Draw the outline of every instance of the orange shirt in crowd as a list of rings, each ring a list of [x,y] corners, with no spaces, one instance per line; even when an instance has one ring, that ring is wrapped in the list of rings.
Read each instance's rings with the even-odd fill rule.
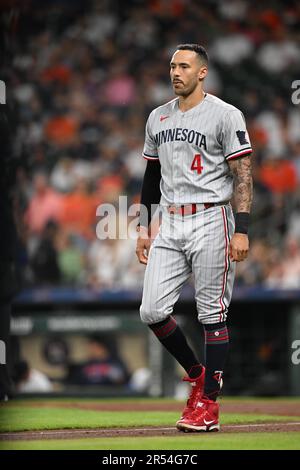
[[[62,64],[56,64],[45,69],[42,73],[41,77],[43,81],[58,81],[64,84],[68,84],[70,82],[71,76],[71,72],[70,68]]]
[[[59,222],[61,214],[62,208],[62,196],[51,189],[47,189],[43,194],[36,193],[32,198],[29,204],[29,206],[25,215],[25,220],[28,225],[31,232],[36,233],[41,233],[49,220],[53,220]]]
[[[271,160],[265,162],[260,169],[259,175],[261,182],[273,192],[276,193],[283,193],[292,192],[297,189],[297,177],[296,170],[294,166],[291,161],[285,160]]]
[[[50,141],[52,141],[61,146],[70,144],[70,143],[74,142],[75,138],[77,135],[78,127],[78,123],[76,119],[71,116],[57,116],[50,119],[47,123],[45,127],[45,134]]]
[[[65,229],[77,232],[84,236],[91,236],[93,227],[96,221],[96,210],[98,203],[94,195],[91,195],[81,191],[75,191],[71,193],[63,196],[63,204],[61,218],[61,223]]]

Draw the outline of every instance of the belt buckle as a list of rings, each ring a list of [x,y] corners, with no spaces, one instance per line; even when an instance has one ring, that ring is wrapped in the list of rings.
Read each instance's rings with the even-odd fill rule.
[[[172,215],[176,214],[177,212],[178,214],[178,208],[177,210],[176,206],[169,206],[168,208],[168,212]]]

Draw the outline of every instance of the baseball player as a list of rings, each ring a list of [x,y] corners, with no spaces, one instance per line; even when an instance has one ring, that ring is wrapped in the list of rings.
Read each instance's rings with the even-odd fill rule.
[[[142,302],[140,312],[142,321],[147,324],[163,345],[187,372],[183,379],[192,385],[189,398],[176,427],[184,431],[219,431],[219,407],[217,400],[222,384],[222,377],[229,344],[229,337],[226,320],[234,283],[235,264],[246,259],[249,249],[248,232],[249,216],[252,200],[252,184],[250,155],[252,151],[243,116],[240,110],[203,90],[203,83],[208,71],[208,58],[206,50],[198,44],[179,45],[170,62],[170,77],[176,98],[152,111],[147,121],[143,157],[148,160],[143,182],[141,197],[141,211],[136,252],[140,263],[146,264]],[[205,333],[205,366],[201,364],[190,347],[172,314],[174,305],[178,299],[182,287],[192,273],[194,277],[196,302],[199,322],[203,324]],[[158,204],[161,212],[161,223],[159,231],[152,244],[149,229],[151,218],[151,207]],[[234,218],[230,201],[233,195],[236,213]]]

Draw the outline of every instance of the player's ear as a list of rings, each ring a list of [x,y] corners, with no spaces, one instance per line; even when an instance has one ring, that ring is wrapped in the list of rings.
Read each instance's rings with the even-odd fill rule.
[[[208,70],[207,65],[203,64],[200,68],[198,75],[199,82],[200,81],[202,81],[206,76],[208,72]]]

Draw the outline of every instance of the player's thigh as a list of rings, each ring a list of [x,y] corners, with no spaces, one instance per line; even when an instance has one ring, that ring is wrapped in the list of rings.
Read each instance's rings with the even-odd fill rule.
[[[192,262],[193,270],[195,277],[195,295],[197,306],[199,320],[203,323],[216,323],[226,320],[228,309],[231,300],[234,281],[235,269],[235,263],[231,262],[229,258],[229,245],[234,229],[234,220],[231,205],[214,208],[207,220],[203,228],[201,243],[199,243],[199,250],[195,251]]]
[[[145,273],[142,303],[140,309],[140,313],[142,321],[149,324],[156,323],[163,320],[173,312],[174,305],[178,299],[181,288],[191,274],[191,268],[187,261],[185,254],[177,247],[175,241],[157,238],[154,242],[149,254],[148,262]]]

